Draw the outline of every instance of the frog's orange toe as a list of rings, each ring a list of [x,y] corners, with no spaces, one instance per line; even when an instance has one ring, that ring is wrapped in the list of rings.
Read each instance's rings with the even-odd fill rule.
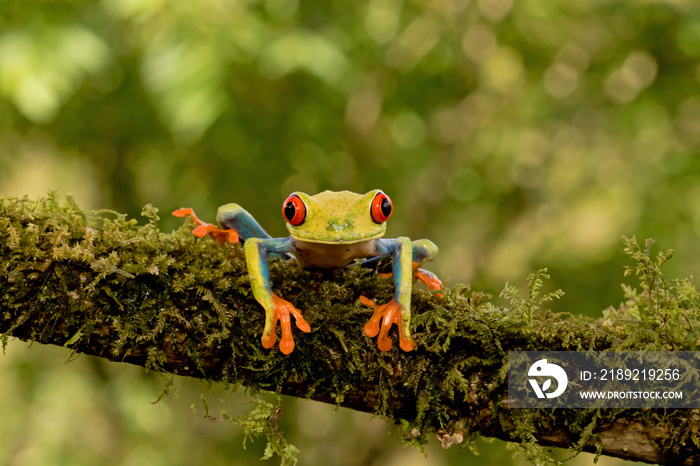
[[[410,339],[406,339],[401,336],[400,337],[400,341],[399,345],[402,350],[406,352],[410,352],[416,348],[416,343]]]
[[[184,217],[188,215],[195,216],[192,208],[181,208],[172,212],[172,215],[178,217]]]
[[[390,338],[386,335],[380,335],[378,339],[377,340],[377,345],[380,350],[384,352],[386,352],[390,351],[393,346],[393,344]]]
[[[194,229],[192,231],[193,234],[198,237],[204,237],[208,233],[207,224],[200,224]]]
[[[265,349],[269,349],[273,347],[274,346],[276,342],[276,337],[274,331],[267,335],[263,335],[261,339],[262,345]]]
[[[290,335],[290,338],[286,339],[282,338],[279,345],[280,350],[283,354],[287,355],[291,353],[294,349],[295,348],[295,344],[293,340]]]
[[[378,307],[376,303],[372,300],[361,295],[359,298],[362,304],[369,307],[371,307],[376,311],[364,327],[365,334],[371,338],[376,336],[379,333],[381,316],[377,311]]]
[[[311,330],[310,326],[299,314],[299,318],[296,319],[296,325],[301,331],[305,333],[309,333]]]
[[[364,332],[368,337],[372,338],[376,336],[379,332],[380,326],[380,317],[375,318],[374,315],[367,323],[364,327]]]

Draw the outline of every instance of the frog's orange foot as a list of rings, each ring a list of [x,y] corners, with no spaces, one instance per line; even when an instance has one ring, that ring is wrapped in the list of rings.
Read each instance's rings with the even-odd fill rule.
[[[182,208],[172,212],[172,215],[179,217],[191,216],[197,225],[195,229],[191,232],[196,236],[203,237],[209,234],[211,238],[221,245],[223,246],[227,241],[231,243],[237,243],[239,240],[239,235],[234,229],[222,229],[212,224],[201,221],[194,213],[193,209],[189,208]]]
[[[300,311],[294,307],[291,303],[273,293],[272,294],[274,305],[274,312],[271,329],[268,334],[263,334],[261,339],[263,347],[267,349],[271,348],[275,345],[276,339],[276,332],[277,322],[280,321],[281,333],[281,337],[279,347],[283,354],[289,354],[294,350],[295,344],[292,335],[290,313],[295,319],[297,328],[306,333],[312,331],[309,325],[304,319]]]
[[[430,289],[434,290],[438,290],[442,289],[442,283],[437,276],[433,273],[423,269],[417,267],[417,264],[414,268],[414,279],[420,280],[427,285]]]
[[[360,301],[365,305],[373,308],[375,312],[363,329],[365,334],[370,337],[379,336],[377,341],[378,347],[381,351],[389,351],[392,347],[392,342],[388,335],[389,330],[394,323],[399,327],[399,345],[401,349],[408,352],[414,349],[416,345],[411,339],[404,336],[402,329],[402,315],[404,311],[402,306],[394,299],[383,305],[378,305],[372,300],[364,296],[360,296]]]

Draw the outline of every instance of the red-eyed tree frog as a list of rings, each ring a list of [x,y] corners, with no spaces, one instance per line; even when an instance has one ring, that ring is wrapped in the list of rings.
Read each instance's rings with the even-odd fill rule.
[[[292,193],[284,202],[282,210],[290,236],[283,238],[271,238],[247,211],[237,204],[226,204],[218,209],[217,220],[221,228],[199,221],[190,208],[179,209],[172,213],[180,218],[191,214],[198,226],[192,232],[200,238],[208,234],[221,244],[242,241],[253,294],[265,310],[265,323],[262,338],[262,346],[269,349],[275,345],[277,321],[281,326],[280,350],[285,354],[291,353],[295,345],[291,332],[290,315],[294,317],[297,327],[304,332],[310,332],[310,327],[296,307],[273,292],[270,285],[268,257],[294,257],[301,267],[330,269],[347,266],[356,260],[391,255],[393,259],[394,298],[381,306],[363,296],[359,296],[362,303],[373,308],[375,312],[363,329],[370,338],[378,335],[378,348],[387,352],[393,345],[388,333],[393,323],[399,327],[399,345],[405,352],[415,349],[410,330],[410,303],[413,278],[420,279],[432,289],[440,289],[443,285],[434,274],[418,267],[424,262],[432,260],[439,250],[434,243],[424,239],[411,242],[410,238],[381,239],[386,229],[386,222],[393,212],[393,206],[389,197],[380,190],[375,189],[363,195],[347,191],[337,192],[327,191],[311,196],[301,192]]]

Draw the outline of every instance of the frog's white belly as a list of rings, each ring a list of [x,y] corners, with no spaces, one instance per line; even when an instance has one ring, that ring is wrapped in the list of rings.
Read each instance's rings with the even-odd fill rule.
[[[348,244],[336,243],[338,244],[317,243],[302,241],[294,239],[292,243],[293,247],[293,253],[301,267],[308,268],[316,267],[321,268],[337,268],[346,266],[358,258],[362,258],[373,257],[377,255],[375,239]]]

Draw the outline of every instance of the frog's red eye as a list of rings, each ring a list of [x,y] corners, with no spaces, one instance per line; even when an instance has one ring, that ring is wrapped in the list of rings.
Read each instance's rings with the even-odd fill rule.
[[[303,202],[299,196],[295,194],[291,194],[284,203],[282,211],[285,218],[292,226],[299,226],[304,222],[306,215],[306,208]]]
[[[373,200],[371,206],[371,215],[373,220],[377,223],[384,223],[391,215],[393,210],[393,206],[391,200],[387,195],[380,191],[376,195]]]

